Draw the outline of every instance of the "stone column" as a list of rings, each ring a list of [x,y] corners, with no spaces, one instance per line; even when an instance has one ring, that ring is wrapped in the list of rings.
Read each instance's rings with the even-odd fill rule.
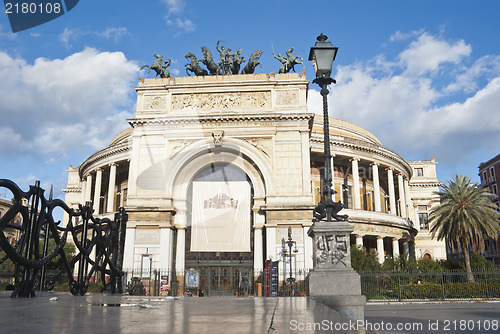
[[[411,221],[415,220],[413,206],[411,198],[410,191],[409,182],[407,178],[404,178],[404,179],[405,201],[407,210],[407,216]]]
[[[359,246],[364,246],[363,239],[363,235],[357,235],[355,236],[356,238],[356,245]]]
[[[270,227],[266,226],[266,259],[275,261],[279,260],[279,258],[276,254],[276,227]]]
[[[409,246],[409,242],[406,240],[404,240],[403,245],[403,252],[405,256],[409,256],[410,252]]]
[[[87,176],[85,200],[84,202],[85,202],[84,204],[91,201],[91,197],[92,185],[93,181],[92,179],[92,175],[89,173]]]
[[[377,212],[381,212],[381,207],[380,186],[379,175],[378,166],[379,164],[374,162],[372,165],[373,177],[374,197],[375,211]]]
[[[133,270],[134,268],[135,240],[135,233],[136,229],[134,228],[127,228],[126,231],[125,245],[124,250],[124,254],[123,269],[126,270]],[[125,281],[124,284],[126,283]]]
[[[392,243],[393,241],[393,258],[395,258],[399,256],[400,255],[399,248],[399,242],[397,238],[393,238]]]
[[[387,168],[388,180],[389,196],[390,214],[396,215],[397,211],[396,210],[395,189],[394,184],[393,172],[392,168]]]
[[[160,246],[159,269],[168,271],[167,272],[169,276],[172,263],[172,228],[160,228]]]
[[[361,210],[360,193],[359,172],[358,161],[361,160],[357,158],[353,158],[351,159],[352,165],[353,187],[353,208],[356,209]]]
[[[264,268],[263,257],[263,239],[262,235],[263,235],[262,231],[263,225],[265,221],[264,215],[256,213],[256,224],[254,224],[254,276],[258,276],[262,272]]]
[[[379,263],[383,263],[385,259],[384,248],[383,237],[378,236],[377,239],[377,256]]]
[[[398,173],[398,186],[399,190],[400,210],[400,216],[404,218],[407,218],[406,205],[405,195],[404,186],[403,177],[401,173]]]
[[[308,231],[310,228],[310,226],[304,226],[303,228],[304,250],[304,267],[306,271],[312,270],[314,265],[313,262],[313,240],[308,235]]]
[[[86,179],[83,179],[82,181],[81,196],[81,200],[80,200],[82,205],[86,204],[85,203],[86,197],[86,187],[87,183]]]
[[[179,282],[178,294],[181,295],[184,293],[184,289],[185,257],[185,233],[186,227],[177,228],[177,234],[176,257],[176,265],[175,269],[177,278]]]
[[[104,171],[100,168],[98,168],[96,172],[96,178],[94,196],[94,200],[93,204],[94,214],[97,215],[100,213],[100,200],[102,184],[102,171]]]
[[[113,162],[110,166],[109,186],[108,187],[108,196],[107,207],[106,212],[114,212],[115,191],[116,183],[116,178],[117,164]]]

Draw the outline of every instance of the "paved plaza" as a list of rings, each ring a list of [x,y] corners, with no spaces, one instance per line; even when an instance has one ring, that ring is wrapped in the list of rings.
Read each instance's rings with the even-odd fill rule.
[[[82,297],[73,296],[68,293],[46,293],[31,299],[11,299],[6,291],[0,294],[0,326],[2,332],[21,333],[132,333],[136,334],[159,333],[235,333],[333,333],[331,329],[343,325],[345,329],[349,322],[337,312],[308,298],[295,298],[213,297],[209,298],[183,297],[172,299],[168,297],[144,297],[123,295],[91,294]],[[340,330],[335,333],[365,333],[364,331]],[[321,323],[322,327],[317,330],[311,330],[314,323]]]
[[[484,302],[463,302],[441,302],[403,303],[392,303],[388,304],[378,303],[369,303],[365,309],[365,320],[367,329],[375,329],[378,334],[398,334],[402,333],[427,334],[435,334],[448,333],[459,334],[500,333],[500,301]]]
[[[44,293],[32,299],[11,299],[8,292],[0,292],[0,328],[3,333],[130,333],[138,334],[157,333],[320,333],[377,333],[381,334],[420,333],[498,333],[498,322],[500,318],[500,303],[436,303],[414,304],[367,304],[365,315],[365,324],[373,327],[365,331],[356,324],[344,318],[337,312],[307,298],[295,298],[213,297],[209,298],[181,297],[173,299],[169,297],[144,297],[123,295],[91,294],[82,297],[73,296],[68,293]],[[464,324],[470,328],[463,330]]]

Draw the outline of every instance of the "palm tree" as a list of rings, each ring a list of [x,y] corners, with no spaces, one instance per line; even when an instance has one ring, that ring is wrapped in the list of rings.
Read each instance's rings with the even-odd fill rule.
[[[484,244],[483,233],[496,241],[500,232],[500,214],[491,200],[492,195],[487,188],[480,188],[477,183],[471,183],[470,176],[455,176],[454,180],[448,181],[447,185],[442,185],[442,191],[438,192],[441,198],[440,205],[432,209],[429,216],[431,224],[431,229],[432,237],[437,236],[437,240],[441,240],[446,239],[448,244],[453,251],[461,249],[464,255],[465,264],[467,273],[467,282],[473,282],[474,278],[471,270],[469,253],[472,247],[472,252],[484,251]]]

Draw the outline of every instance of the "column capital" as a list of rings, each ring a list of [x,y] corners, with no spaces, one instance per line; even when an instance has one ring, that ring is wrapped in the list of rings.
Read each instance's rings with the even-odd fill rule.
[[[392,171],[393,173],[394,169],[394,168],[390,166],[389,166],[384,169],[387,171]]]
[[[100,167],[98,167],[94,170],[97,172],[101,172],[104,170]]]
[[[109,163],[108,166],[119,166],[119,164],[115,162],[111,162],[113,163]]]
[[[348,160],[352,162],[353,161],[358,161],[362,160],[358,157],[352,157]]]
[[[374,162],[376,161],[372,162],[371,161],[370,166],[380,166],[380,163],[378,162]]]

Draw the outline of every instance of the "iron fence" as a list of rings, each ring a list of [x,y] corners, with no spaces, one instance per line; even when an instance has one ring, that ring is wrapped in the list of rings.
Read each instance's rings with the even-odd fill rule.
[[[263,271],[256,272],[251,268],[244,268],[219,266],[196,267],[195,283],[189,284],[191,270],[179,271],[164,269],[145,268],[129,269],[124,270],[123,285],[127,287],[127,292],[153,296],[174,296],[183,294],[202,297],[217,296],[306,296],[306,286],[307,272],[301,271],[293,274],[293,282],[289,277],[289,271],[284,274],[281,270],[276,278],[272,283]],[[271,292],[273,283],[275,294]]]
[[[500,299],[500,270],[473,270],[474,282],[467,282],[465,270],[442,270],[440,271],[408,271],[386,272],[360,272],[361,279],[362,293],[370,300],[402,301],[407,300],[485,300]]]

